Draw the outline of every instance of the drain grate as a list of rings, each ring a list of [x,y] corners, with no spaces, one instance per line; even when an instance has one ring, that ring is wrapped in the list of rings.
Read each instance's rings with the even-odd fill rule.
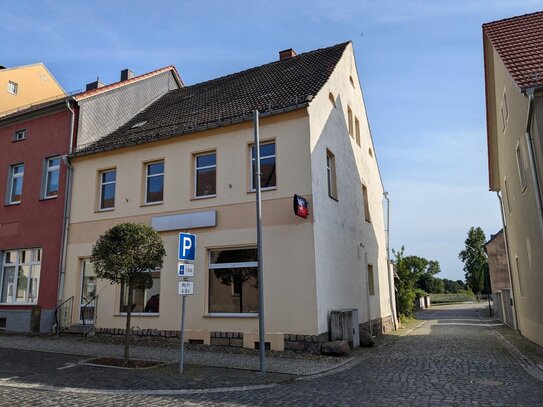
[[[489,379],[471,379],[466,382],[470,384],[475,384],[487,386],[495,386],[493,387],[502,386],[508,386],[512,384],[512,383],[506,381],[502,381]]]

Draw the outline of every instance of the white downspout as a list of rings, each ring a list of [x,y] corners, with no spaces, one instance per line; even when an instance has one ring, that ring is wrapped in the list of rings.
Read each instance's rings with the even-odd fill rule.
[[[390,240],[389,238],[390,234],[389,230],[390,226],[389,215],[390,217],[390,201],[388,197],[388,192],[384,191],[383,195],[387,202],[387,209],[386,238],[387,260],[387,270],[389,286],[389,299],[391,310],[394,327],[394,331],[398,329],[397,324],[397,319],[395,306],[394,299],[395,289],[394,285],[393,270],[391,266],[390,251]]]
[[[67,167],[64,213],[63,220],[62,247],[61,245],[61,260],[59,272],[60,276],[59,278],[58,295],[57,293],[58,304],[62,303],[65,278],[66,265],[67,245],[71,204],[71,196],[72,182],[73,168],[68,157],[73,151],[75,113],[70,105],[70,100],[66,100],[66,108],[71,112],[70,127],[70,139],[68,151],[68,155],[66,155],[62,156],[62,160]]]

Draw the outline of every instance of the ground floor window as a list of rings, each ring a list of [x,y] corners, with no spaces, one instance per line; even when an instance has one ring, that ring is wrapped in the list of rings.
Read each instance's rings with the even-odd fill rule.
[[[37,248],[32,249],[10,250],[4,252],[1,272],[0,289],[1,295],[0,302],[5,303],[14,303],[33,304],[37,303],[41,268],[41,263],[42,249]]]
[[[153,271],[149,273],[150,278],[144,288],[137,288],[133,289],[133,294],[131,310],[134,313],[159,313],[160,297],[160,272],[156,271]],[[121,284],[120,307],[120,312],[125,313],[128,309],[128,288],[123,284]]]
[[[209,313],[232,313],[241,314],[258,312],[258,273],[257,248],[247,248],[245,249],[234,249],[212,250],[209,253]]]

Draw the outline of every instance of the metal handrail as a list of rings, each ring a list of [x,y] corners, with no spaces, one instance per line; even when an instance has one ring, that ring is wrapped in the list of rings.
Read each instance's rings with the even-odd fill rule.
[[[75,297],[71,296],[56,307],[55,311],[55,315],[56,331],[57,335],[63,330],[67,328],[68,324],[72,321],[73,311],[73,301]]]
[[[96,321],[97,310],[98,296],[99,295],[94,295],[92,298],[87,301],[86,302],[81,309],[81,318],[83,326],[84,335],[86,335],[87,333],[86,325],[87,326],[86,318],[87,308],[88,310],[90,304],[92,303],[94,308],[93,310],[92,317],[92,324],[89,324],[89,326],[93,327]]]

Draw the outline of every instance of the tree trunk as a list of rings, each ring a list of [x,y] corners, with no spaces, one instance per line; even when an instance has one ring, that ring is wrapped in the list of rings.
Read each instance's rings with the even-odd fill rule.
[[[133,292],[132,288],[130,284],[127,284],[124,286],[128,288],[127,312],[126,319],[126,323],[124,343],[124,356],[123,363],[124,361],[124,366],[128,366],[129,356],[129,346],[131,319],[132,306],[133,296]]]

